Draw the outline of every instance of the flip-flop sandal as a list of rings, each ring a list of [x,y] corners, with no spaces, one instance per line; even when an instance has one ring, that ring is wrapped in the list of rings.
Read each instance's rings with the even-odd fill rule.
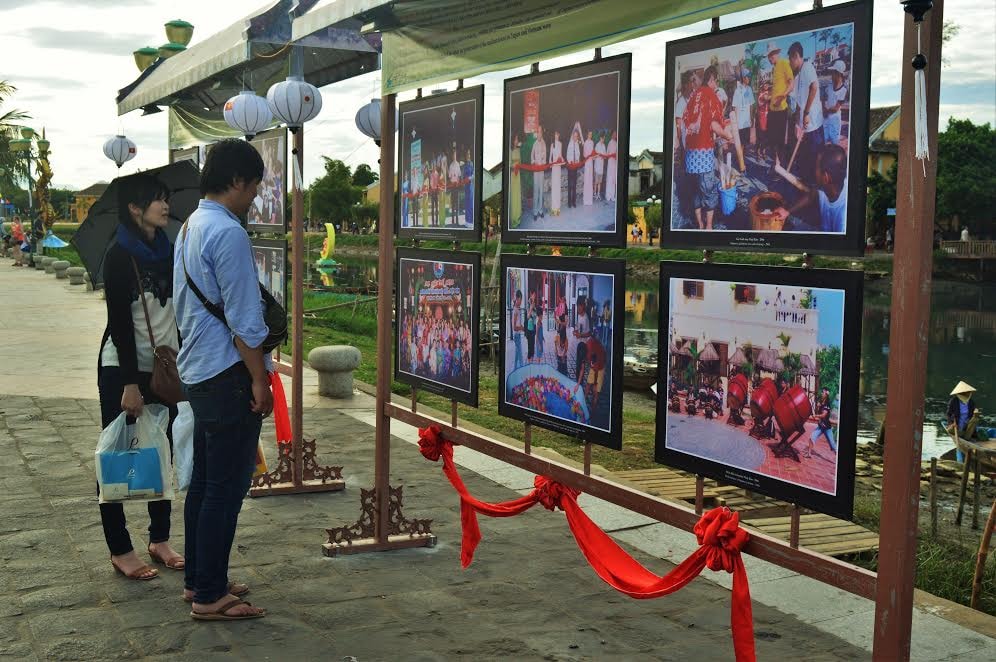
[[[240,597],[246,595],[250,591],[250,587],[247,584],[235,582],[230,582],[228,586],[228,592],[235,597]],[[188,598],[183,595],[182,600],[187,603],[193,603],[193,597]]]
[[[222,604],[214,611],[202,613],[191,611],[190,615],[194,620],[215,621],[231,621],[255,619],[265,617],[266,611],[261,609],[258,613],[234,615],[230,615],[225,613],[234,607],[244,604],[251,607],[251,603],[242,600],[238,598],[235,598]]]
[[[144,565],[137,569],[129,573],[127,573],[118,566],[112,560],[111,563],[115,571],[120,574],[131,580],[146,581],[158,578],[159,576],[158,570],[148,565]],[[144,575],[151,570],[153,574],[149,575]]]
[[[185,566],[185,559],[181,556],[172,557],[172,558],[168,560],[156,553],[150,548],[148,552],[152,560],[157,563],[163,565],[167,568],[173,570],[184,570]]]

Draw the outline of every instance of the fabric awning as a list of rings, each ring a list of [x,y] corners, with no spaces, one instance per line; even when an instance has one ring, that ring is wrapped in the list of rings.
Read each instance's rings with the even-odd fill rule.
[[[193,128],[188,134],[196,136],[200,121],[216,119],[223,104],[244,88],[250,88],[263,96],[270,86],[288,76],[292,36],[291,8],[296,4],[300,13],[314,6],[318,0],[270,0],[266,5],[217,33],[164,60],[160,59],[134,82],[120,91],[117,101],[119,115],[150,105],[182,108],[178,120]],[[302,63],[305,80],[318,87],[379,69],[380,34],[361,35],[361,19],[346,16],[320,32],[293,43],[302,46]],[[197,142],[170,139],[172,148],[188,146]]]

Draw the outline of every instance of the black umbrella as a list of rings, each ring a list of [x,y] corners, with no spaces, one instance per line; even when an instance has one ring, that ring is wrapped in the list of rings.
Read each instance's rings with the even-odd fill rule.
[[[200,199],[199,182],[201,173],[192,161],[181,161],[169,165],[114,179],[102,195],[90,208],[86,218],[74,235],[70,242],[76,249],[95,286],[103,283],[103,265],[107,250],[116,242],[115,235],[119,220],[119,200],[128,192],[129,182],[133,184],[138,177],[153,177],[169,190],[169,222],[165,231],[170,241],[174,243],[182,224],[197,207]]]

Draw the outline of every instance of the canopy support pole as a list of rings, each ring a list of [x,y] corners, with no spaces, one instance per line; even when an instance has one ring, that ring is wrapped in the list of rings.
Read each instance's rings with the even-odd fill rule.
[[[897,221],[891,308],[891,321],[887,398],[882,497],[880,539],[873,649],[874,661],[909,661],[916,561],[921,462],[932,269],[932,250],[936,184],[938,111],[943,15],[943,0],[936,0],[922,23],[923,41],[921,52],[927,57],[926,88],[929,152],[934,157],[922,163],[915,156],[914,70],[910,63],[917,52],[917,28],[911,15],[903,14],[905,23],[903,57],[900,142],[897,182]]]
[[[381,105],[380,188],[378,291],[377,372],[375,424],[375,473],[373,490],[361,490],[361,518],[352,526],[327,529],[328,541],[323,544],[323,553],[328,556],[417,547],[433,547],[437,537],[429,531],[431,520],[407,520],[402,513],[402,487],[390,487],[391,417],[387,410],[391,403],[393,326],[394,240],[394,177],[396,94],[383,96]]]

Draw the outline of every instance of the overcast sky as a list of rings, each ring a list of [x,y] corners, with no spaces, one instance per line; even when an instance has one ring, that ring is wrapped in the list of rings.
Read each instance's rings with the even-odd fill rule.
[[[0,78],[18,86],[18,93],[3,108],[19,108],[32,114],[31,126],[39,131],[45,126],[51,144],[55,186],[77,188],[116,176],[115,165],[103,156],[101,147],[106,138],[121,130],[138,144],[138,156],[121,169],[123,174],[160,165],[167,161],[167,112],[145,117],[137,110],[119,119],[114,100],[118,90],[138,77],[131,52],[144,45],[158,46],[165,41],[163,23],[179,17],[196,25],[192,45],[227,26],[259,6],[258,0],[228,0],[221,2],[191,0],[0,0],[0,24],[5,28],[0,43]],[[956,39],[947,46],[942,81],[940,119],[943,127],[951,116],[996,124],[996,3],[991,0],[947,0],[944,14],[962,28]],[[379,93],[379,71],[323,89],[324,109],[317,119],[306,125],[305,182],[320,174],[322,155],[342,159],[354,167],[360,163],[377,164],[378,149],[354,127],[355,111]],[[631,154],[646,148],[662,150],[665,41],[709,31],[705,22],[603,49],[603,55],[633,52],[633,78]],[[903,13],[897,0],[875,0],[871,105],[898,104]],[[485,167],[500,161],[502,79],[527,72],[519,68],[466,80],[468,86],[483,82],[486,86],[485,119]],[[721,25],[729,27],[805,10],[813,5],[809,0],[785,0],[760,9],[724,17]],[[545,69],[590,59],[591,51],[543,62]]]

